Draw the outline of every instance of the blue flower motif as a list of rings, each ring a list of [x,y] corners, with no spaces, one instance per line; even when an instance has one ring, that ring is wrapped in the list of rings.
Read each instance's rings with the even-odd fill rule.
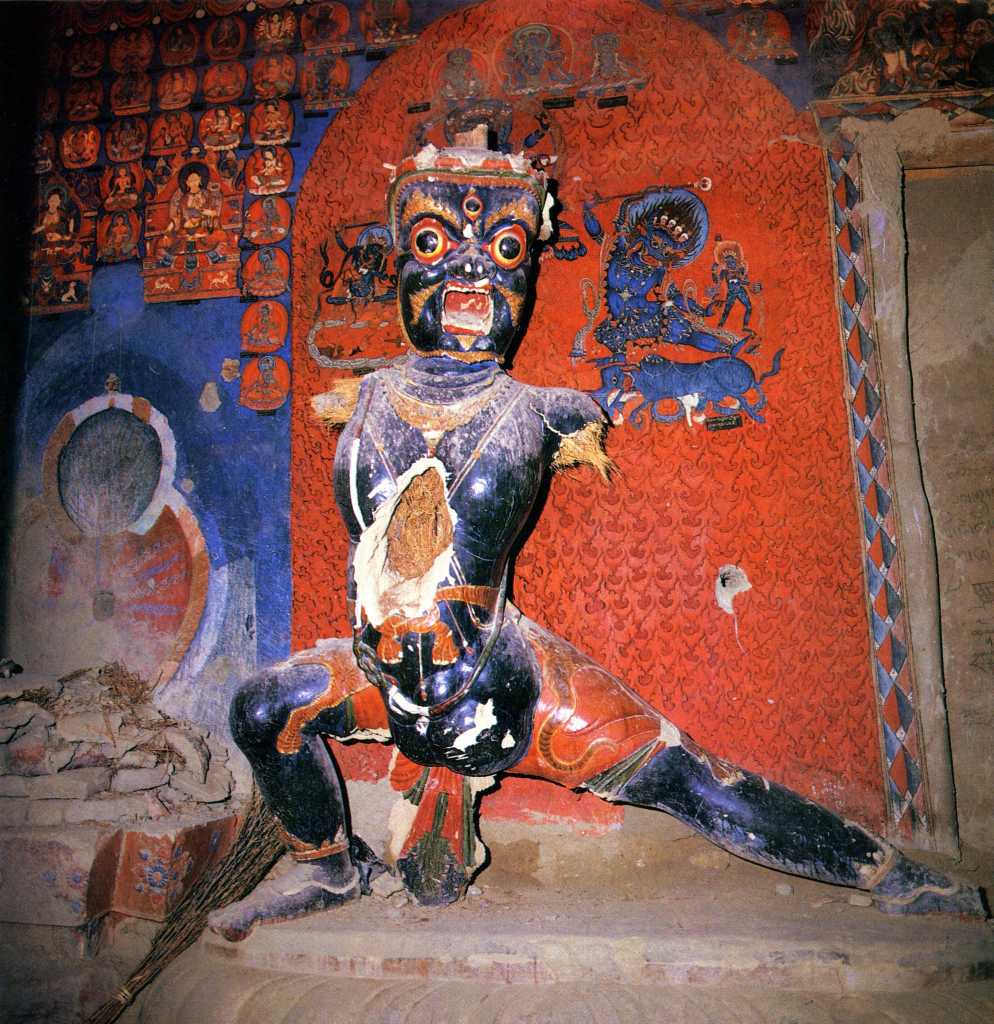
[[[170,872],[169,868],[161,860],[157,860],[149,865],[145,872],[145,880],[151,889],[158,891],[164,890],[169,882],[175,879],[175,872]]]

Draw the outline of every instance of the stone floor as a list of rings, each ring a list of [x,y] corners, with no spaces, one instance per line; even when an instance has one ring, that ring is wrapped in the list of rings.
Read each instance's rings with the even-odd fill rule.
[[[550,1024],[879,1024],[989,1024],[994,1018],[994,928],[987,924],[942,918],[895,918],[850,902],[853,893],[745,864],[672,825],[661,843],[664,815],[629,821],[622,833],[580,837],[548,834],[536,826],[494,829],[487,837],[494,860],[463,902],[432,910],[409,903],[404,893],[364,899],[319,917],[260,929],[240,945],[207,934],[145,991],[122,1019],[130,1024]],[[111,995],[147,949],[156,924],[122,916],[93,929],[0,924],[0,1022],[4,1024],[76,1024]],[[965,873],[989,885],[990,868]]]
[[[638,1024],[663,1020],[683,1024],[932,1024],[987,1024],[994,1019],[994,930],[987,924],[937,918],[893,918],[851,903],[848,891],[785,876],[744,863],[689,838],[666,871],[627,872],[595,884],[549,884],[492,869],[481,876],[476,890],[462,904],[429,910],[406,902],[405,896],[371,897],[320,917],[263,928],[238,945],[207,934],[143,994],[124,1019],[135,1024],[443,1024]]]

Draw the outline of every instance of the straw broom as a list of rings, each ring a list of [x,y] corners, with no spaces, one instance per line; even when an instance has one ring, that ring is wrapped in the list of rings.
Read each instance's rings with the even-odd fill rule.
[[[135,999],[140,991],[160,974],[170,963],[197,940],[206,925],[209,912],[227,905],[248,895],[264,877],[286,847],[277,834],[275,819],[264,803],[257,789],[253,788],[246,814],[233,846],[224,859],[195,883],[173,908],[156,936],[148,953],[113,997],[88,1018],[85,1024],[113,1024]]]

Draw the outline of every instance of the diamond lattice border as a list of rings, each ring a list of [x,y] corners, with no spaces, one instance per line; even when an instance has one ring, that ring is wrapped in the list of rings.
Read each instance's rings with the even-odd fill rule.
[[[837,295],[848,382],[848,400],[854,445],[854,469],[860,496],[860,510],[864,535],[865,573],[879,726],[883,751],[885,793],[890,827],[904,837],[929,828],[930,818],[913,665],[909,650],[907,615],[903,598],[896,509],[894,504],[886,419],[881,397],[880,362],[875,339],[872,299],[866,264],[866,239],[857,207],[861,196],[859,160],[853,144],[838,132],[830,132],[826,150],[837,277]]]

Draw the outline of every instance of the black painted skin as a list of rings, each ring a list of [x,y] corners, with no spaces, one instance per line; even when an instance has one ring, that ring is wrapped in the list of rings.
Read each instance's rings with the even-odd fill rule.
[[[848,823],[819,805],[757,775],[738,768],[723,782],[710,768],[707,760],[696,756],[684,746],[672,746],[660,751],[617,793],[618,801],[664,810],[706,836],[722,848],[756,862],[833,883],[859,885],[861,878],[858,867],[875,865],[875,856],[881,853],[881,844],[861,827]]]
[[[434,454],[447,472],[448,504],[457,516],[453,542],[456,570],[443,586],[464,583],[491,588],[495,595],[486,609],[450,601],[438,602],[439,615],[459,645],[459,658],[452,666],[432,663],[434,637],[411,633],[403,639],[403,662],[378,666],[406,700],[387,700],[391,736],[402,752],[416,763],[447,767],[464,775],[489,776],[513,766],[527,750],[540,682],[533,654],[510,619],[504,619],[492,651],[467,694],[441,715],[426,711],[453,696],[474,673],[495,619],[498,592],[511,549],[528,517],[563,436],[602,420],[598,407],[588,396],[568,389],[544,389],[521,384],[506,376],[496,363],[515,338],[530,273],[532,244],[540,212],[534,196],[518,188],[477,186],[475,193],[483,207],[470,238],[461,206],[467,189],[442,181],[431,185],[432,209],[407,218],[410,193],[399,197],[398,291],[402,322],[414,350],[401,365],[374,372],[363,383],[356,412],[341,434],[334,465],[335,496],[351,541],[349,595],[356,596],[352,562],[362,530],[351,501],[350,476],[354,442],[358,442],[354,485],[363,522],[370,525],[379,507],[397,491],[393,481],[429,452],[423,432],[398,417],[389,400],[389,388],[435,407],[450,407],[489,390],[497,396],[470,421],[445,433]],[[493,304],[493,322],[487,334],[457,335],[443,328],[444,284],[472,287],[488,284]],[[463,750],[454,744],[469,731],[488,705],[497,721]],[[415,239],[427,232],[445,254],[428,264],[412,253]],[[521,259],[497,261],[494,246],[516,229],[510,251]],[[381,635],[366,622],[359,638],[374,650]],[[412,296],[434,286],[434,293],[417,311]],[[469,363],[441,354],[448,352],[490,357]],[[499,215],[510,208],[527,215],[526,219]]]
[[[499,369],[497,359],[511,344],[519,327],[521,305],[505,299],[525,296],[539,209],[529,188],[490,188],[468,181],[464,184],[433,182],[434,210],[407,217],[405,192],[397,197],[399,302],[403,326],[414,351],[400,364],[372,374],[362,384],[357,410],[340,437],[334,468],[334,492],[351,540],[348,594],[356,598],[353,560],[363,529],[353,505],[352,453],[355,446],[354,494],[360,517],[367,526],[393,490],[393,480],[428,453],[425,436],[396,413],[387,397],[390,386],[434,406],[451,406],[491,386],[498,390],[493,402],[440,438],[434,456],[446,468],[449,504],[457,516],[453,545],[462,575],[458,582],[499,589],[512,546],[527,520],[563,436],[600,421],[600,412],[589,397],[566,389],[539,389],[514,382]],[[902,913],[940,911],[984,916],[980,894],[898,854],[889,844],[814,803],[755,774],[716,760],[686,738],[659,751],[608,795],[619,801],[667,811],[727,850],[752,861],[830,882],[873,890],[882,908]],[[443,714],[430,714],[472,674],[498,614],[494,596],[482,609],[451,601],[438,601],[440,616],[460,645],[454,665],[433,665],[433,636],[406,632],[399,664],[373,660],[363,668],[384,695],[392,738],[403,753],[418,764],[445,766],[464,775],[491,776],[514,765],[527,749],[540,679],[534,656],[510,615],[503,621],[490,658],[467,693]],[[232,735],[250,761],[266,802],[292,836],[314,848],[343,836],[347,827],[344,793],[322,735],[346,737],[351,729],[345,705],[321,711],[305,725],[301,749],[281,755],[275,746],[292,710],[312,704],[328,687],[325,669],[289,664],[265,670],[246,683],[231,706]],[[285,883],[263,882],[251,896],[212,916],[212,927],[232,939],[244,938],[255,923],[301,916],[355,897],[376,865],[368,848],[353,836],[347,850],[298,865]],[[458,334],[443,330],[441,289],[417,310],[412,298],[420,289],[446,281],[494,283],[494,314],[490,333]],[[518,199],[527,249],[515,266],[498,266],[491,242],[509,223],[500,219],[468,238],[460,211],[472,184],[486,211]],[[428,216],[445,235],[442,256],[429,263],[412,254],[412,237]],[[456,899],[467,879],[419,892],[419,864],[399,866],[417,898],[428,904]],[[357,630],[360,651],[375,652],[381,634],[365,621]],[[487,706],[497,721],[475,733],[473,742],[456,743]],[[397,706],[398,699],[421,706],[414,713]],[[341,651],[349,640],[325,641]]]
[[[406,756],[420,764],[444,766],[465,775],[489,776],[518,762],[528,746],[539,681],[533,654],[510,618],[505,618],[493,651],[467,694],[441,715],[429,714],[427,709],[450,698],[474,673],[494,620],[496,600],[509,553],[530,513],[560,439],[555,432],[572,433],[600,416],[590,399],[567,390],[530,388],[505,378],[500,397],[467,424],[446,434],[435,454],[453,480],[464,465],[470,468],[448,501],[456,516],[453,549],[465,583],[489,587],[495,594],[488,609],[450,601],[439,602],[439,613],[461,650],[456,663],[437,667],[432,661],[434,637],[410,633],[404,638],[402,663],[380,665],[409,703],[425,708],[424,715],[409,711],[400,700],[386,701],[392,739]],[[421,385],[424,372],[413,358],[404,368],[381,371],[364,382],[358,414],[346,428],[339,443],[334,472],[336,498],[349,531],[353,554],[362,531],[351,507],[349,482],[351,445],[358,440],[357,487],[363,521],[371,523],[377,506],[392,493],[391,469],[396,475],[427,455],[421,432],[400,420],[392,410],[385,391],[386,377],[409,394],[424,395],[431,390]],[[473,725],[480,708],[490,702],[497,722],[464,750],[452,745]],[[501,371],[488,362],[445,382],[450,393]],[[482,435],[499,419],[499,424],[475,462],[471,458]],[[381,634],[367,623],[359,635],[374,650]],[[389,452],[390,469],[378,452]],[[356,594],[350,570],[350,593]]]
[[[292,754],[282,754],[276,749],[277,738],[294,708],[308,705],[328,688],[327,671],[315,664],[267,669],[242,687],[233,701],[230,716],[233,738],[251,763],[256,781],[268,806],[274,811],[287,831],[299,839],[316,847],[335,838],[346,819],[344,797],[336,768],[329,757],[321,735],[342,736],[347,734],[344,705],[323,711],[306,729],[300,750]]]

